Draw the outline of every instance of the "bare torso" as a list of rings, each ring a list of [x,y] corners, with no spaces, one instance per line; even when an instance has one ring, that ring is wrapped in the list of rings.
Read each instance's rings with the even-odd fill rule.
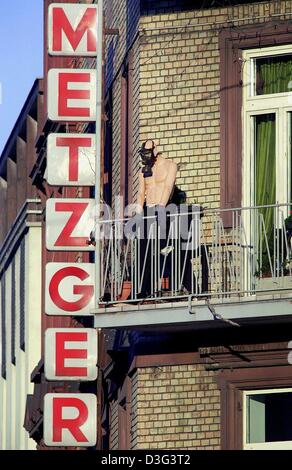
[[[137,204],[142,208],[145,201],[147,206],[159,205],[166,206],[170,197],[174,186],[177,170],[177,165],[172,161],[166,159],[159,155],[155,163],[152,168],[153,175],[150,177],[144,178],[142,172],[139,175],[139,188]]]

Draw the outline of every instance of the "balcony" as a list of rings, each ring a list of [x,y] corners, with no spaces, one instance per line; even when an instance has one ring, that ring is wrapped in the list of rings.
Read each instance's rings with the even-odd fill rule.
[[[200,320],[217,319],[232,323],[232,318],[238,318],[239,310],[244,309],[254,317],[292,314],[290,302],[292,295],[292,220],[288,203],[275,205],[230,209],[203,209],[196,205],[173,207],[168,211],[126,219],[104,220],[99,228],[101,242],[101,302],[97,310],[96,325],[102,327],[134,326],[139,320],[139,314],[144,325],[152,323],[155,316],[155,323],[192,321],[197,317],[196,312],[201,311]],[[277,312],[270,304],[278,299],[284,304]]]

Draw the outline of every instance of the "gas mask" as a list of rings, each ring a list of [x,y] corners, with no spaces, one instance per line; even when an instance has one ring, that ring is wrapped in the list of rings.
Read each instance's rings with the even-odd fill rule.
[[[152,142],[152,148],[149,149],[145,148],[146,142],[144,142],[139,150],[140,160],[140,164],[144,178],[151,177],[153,173],[152,172],[152,167],[155,160],[154,149],[155,149],[155,145],[153,141]]]

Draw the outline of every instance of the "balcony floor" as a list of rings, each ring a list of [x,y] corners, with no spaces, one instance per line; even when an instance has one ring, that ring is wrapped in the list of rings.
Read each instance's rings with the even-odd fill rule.
[[[179,329],[223,327],[233,326],[227,321],[234,321],[240,325],[251,323],[266,323],[284,321],[292,321],[292,292],[276,291],[267,293],[240,297],[214,298],[208,301],[204,299],[193,299],[189,301],[159,302],[136,305],[123,303],[97,309],[93,313],[95,317],[95,327],[100,328],[154,329],[158,327],[166,327]],[[223,319],[215,319],[210,309]]]

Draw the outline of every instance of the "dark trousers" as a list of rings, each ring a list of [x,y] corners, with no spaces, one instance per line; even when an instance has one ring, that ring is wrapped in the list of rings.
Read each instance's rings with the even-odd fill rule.
[[[178,285],[185,288],[188,292],[192,292],[192,282],[193,272],[191,262],[193,254],[191,248],[191,244],[187,245],[187,233],[184,233],[184,239],[181,235],[175,240],[172,233],[170,237],[170,221],[174,220],[174,216],[167,216],[166,209],[162,206],[145,207],[143,213],[143,219],[140,224],[141,234],[139,238],[140,278],[141,289],[139,294],[139,285],[137,288],[138,296],[142,298],[152,295],[159,290],[159,286],[158,282],[161,277],[168,279],[169,290],[175,289]],[[192,215],[190,214],[184,219],[185,229],[190,230]],[[176,221],[183,217],[179,215],[180,206],[176,217]],[[170,250],[168,254],[164,252],[165,248]]]
[[[169,232],[169,217],[166,217],[166,212],[164,206],[144,206],[143,215],[143,221],[140,226],[141,230],[141,237],[139,237],[140,276],[141,291],[139,296],[144,297],[142,298],[149,296],[158,290],[158,280],[162,273],[163,263],[163,256],[161,252],[166,245]],[[167,259],[167,265],[164,270],[165,276],[169,274],[168,272],[169,268]]]

